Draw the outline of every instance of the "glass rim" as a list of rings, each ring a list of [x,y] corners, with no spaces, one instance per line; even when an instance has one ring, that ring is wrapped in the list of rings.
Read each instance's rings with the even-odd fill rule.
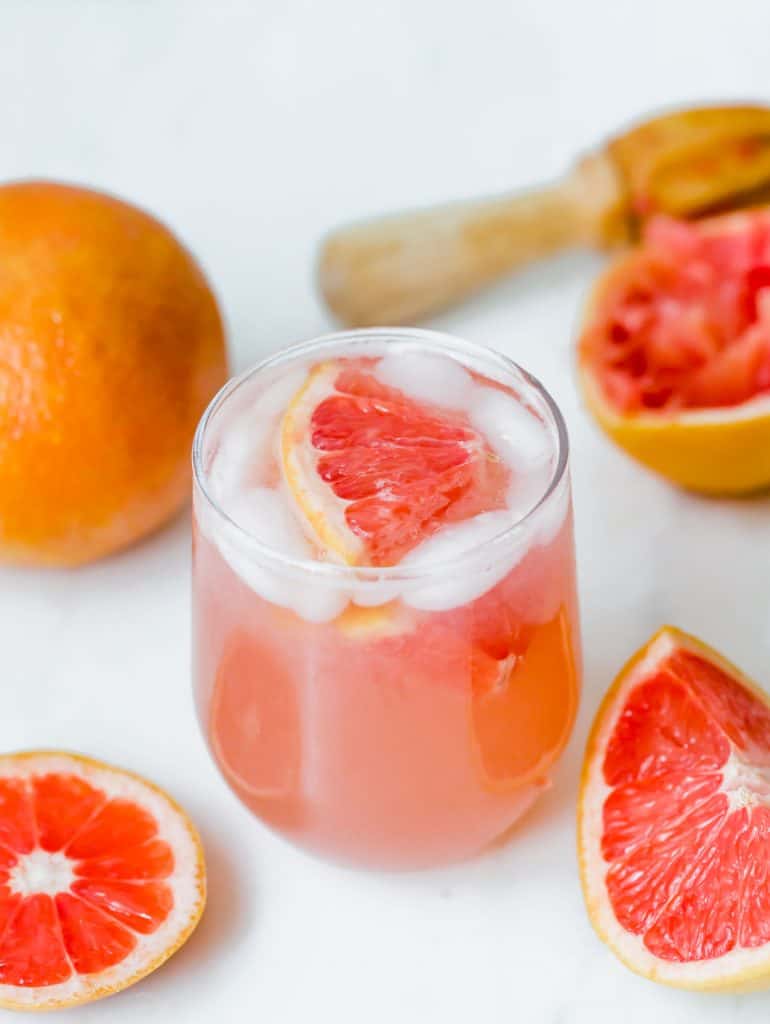
[[[561,483],[566,471],[569,455],[569,440],[564,418],[556,402],[541,382],[512,359],[492,348],[439,331],[410,327],[374,327],[331,332],[277,351],[229,379],[212,398],[200,418],[194,437],[192,449],[193,482],[209,509],[245,546],[254,557],[292,574],[309,575],[339,582],[423,580],[454,571],[477,560],[491,550],[503,547],[541,514]],[[556,461],[549,482],[540,498],[526,513],[495,534],[449,558],[419,566],[357,566],[295,558],[265,544],[232,518],[211,492],[203,462],[207,429],[213,417],[242,386],[266,371],[301,358],[341,346],[390,341],[417,341],[432,350],[472,356],[481,361],[492,361],[510,376],[518,378],[542,400],[551,418],[556,436]]]

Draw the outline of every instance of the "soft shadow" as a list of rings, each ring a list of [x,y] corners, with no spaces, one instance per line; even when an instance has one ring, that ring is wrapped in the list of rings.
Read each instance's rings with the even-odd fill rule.
[[[210,969],[215,960],[221,957],[242,938],[252,924],[257,912],[252,885],[248,885],[239,877],[233,852],[218,839],[204,833],[203,841],[206,860],[208,893],[207,904],[198,927],[185,945],[158,974],[156,984],[173,985],[180,980],[177,976],[205,968]]]
[[[186,551],[191,543],[191,506],[188,501],[172,518],[148,534],[140,538],[129,545],[94,563],[84,566],[82,570],[96,573],[100,569],[107,569],[111,567],[119,567],[131,562],[137,555],[150,559],[166,559],[170,552]]]
[[[470,315],[482,321],[523,301],[540,301],[547,292],[569,293],[576,288],[582,289],[586,278],[598,272],[603,264],[602,257],[589,251],[577,250],[560,254],[522,269],[470,297],[458,305],[431,318],[428,326],[451,332],[457,329],[459,316],[464,317],[462,327],[467,327],[466,317]]]
[[[553,779],[549,788],[541,794],[532,807],[482,851],[482,856],[498,854],[506,849],[511,842],[517,840],[520,834],[525,835],[529,841],[537,843],[538,835],[553,834],[553,828],[556,823],[562,824],[576,818],[578,765],[562,764],[568,771],[561,770]]]
[[[199,925],[184,946],[162,967],[126,991],[106,1000],[64,1011],[62,1019],[74,1022],[88,1019],[111,1020],[112,1005],[115,999],[114,1018],[142,1020],[145,1007],[155,1015],[161,1004],[173,1008],[181,987],[191,978],[203,972],[210,975],[236,943],[241,941],[255,916],[253,887],[239,877],[231,851],[212,836],[202,834],[207,868],[208,900]],[[172,1009],[167,1019],[174,1022],[177,1018]]]

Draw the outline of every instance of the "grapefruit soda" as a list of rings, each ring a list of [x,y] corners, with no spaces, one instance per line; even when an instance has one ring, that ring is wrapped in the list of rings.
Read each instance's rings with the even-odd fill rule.
[[[234,792],[261,820],[302,846],[337,860],[407,869],[468,858],[505,832],[541,792],[572,728],[579,691],[579,639],[566,431],[559,411],[542,387],[507,358],[427,330],[377,329],[338,334],[282,352],[231,382],[217,395],[199,425],[194,448],[194,684],[200,721],[214,759]]]

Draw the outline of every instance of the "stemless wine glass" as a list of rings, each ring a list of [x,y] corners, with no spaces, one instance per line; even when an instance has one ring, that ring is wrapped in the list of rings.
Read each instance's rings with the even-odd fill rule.
[[[213,758],[236,795],[264,822],[299,845],[338,860],[395,868],[428,866],[467,858],[501,835],[536,798],[570,734],[578,702],[580,659],[567,436],[561,413],[543,387],[514,363],[490,350],[429,331],[407,329],[347,331],[283,351],[229,382],[210,404],[199,425],[194,445],[193,665],[198,715]],[[256,462],[275,458],[268,431],[308,367],[338,356],[366,356],[387,351],[426,352],[455,361],[498,392],[508,393],[539,419],[551,447],[548,480],[525,513],[473,546],[430,564],[360,567],[294,558],[260,540],[239,518],[238,495],[226,500],[215,487],[219,455],[225,451]]]

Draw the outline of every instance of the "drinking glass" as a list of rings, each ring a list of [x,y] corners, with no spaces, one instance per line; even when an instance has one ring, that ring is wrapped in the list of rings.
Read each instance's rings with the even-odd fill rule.
[[[545,389],[530,375],[499,353],[433,332],[408,329],[346,331],[282,351],[230,381],[213,400],[200,422],[194,445],[193,667],[198,716],[212,756],[233,792],[264,823],[302,847],[337,860],[388,868],[428,867],[469,857],[499,837],[536,800],[571,732],[579,696],[580,658],[567,435],[561,413]],[[491,538],[433,564],[362,567],[296,559],[266,545],[240,524],[212,485],[216,454],[226,443],[264,459],[263,443],[243,426],[251,414],[273,403],[281,382],[298,369],[336,357],[395,350],[425,352],[451,359],[513,397],[541,420],[552,451],[550,479],[528,510]]]

